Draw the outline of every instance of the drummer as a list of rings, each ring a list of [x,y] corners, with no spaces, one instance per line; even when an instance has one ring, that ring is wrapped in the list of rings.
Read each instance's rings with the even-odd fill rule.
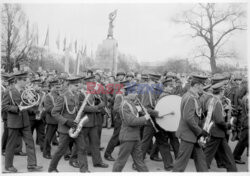
[[[156,125],[156,126],[159,130],[159,132],[155,134],[156,140],[155,144],[157,145],[160,151],[163,161],[164,165],[164,169],[167,171],[171,171],[173,168],[173,160],[172,156],[170,152],[170,145],[171,144],[172,147],[174,151],[175,157],[176,159],[178,152],[179,146],[179,142],[177,136],[176,138],[175,132],[166,131],[157,124]],[[163,90],[159,98],[160,99],[164,97],[172,94],[174,89],[173,88],[173,79],[169,77],[167,77],[162,81],[163,87],[164,85]],[[170,143],[169,145],[169,138],[170,139]]]
[[[162,84],[164,85],[164,89],[163,96],[161,94],[160,97],[171,95],[174,95],[175,92],[174,87],[174,83],[173,85],[174,80],[172,78],[168,78],[165,80],[163,80]],[[179,141],[177,137],[176,136],[175,132],[173,132],[167,131],[167,135],[170,140],[170,143],[172,147],[174,152],[175,158],[177,158],[179,147]]]

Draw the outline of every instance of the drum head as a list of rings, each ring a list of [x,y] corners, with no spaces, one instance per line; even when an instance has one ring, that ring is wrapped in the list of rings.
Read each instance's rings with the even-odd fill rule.
[[[180,115],[181,98],[180,96],[174,95],[170,95],[161,98],[156,105],[155,110],[157,110],[159,112],[159,116],[163,116],[163,118],[156,118],[156,121],[158,125],[162,128],[167,131],[176,131],[178,127],[180,119],[181,113]],[[173,112],[173,114],[169,114],[172,112]]]

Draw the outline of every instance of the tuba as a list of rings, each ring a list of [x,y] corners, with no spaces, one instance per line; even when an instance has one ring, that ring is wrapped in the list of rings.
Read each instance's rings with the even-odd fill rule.
[[[82,119],[81,116],[83,111],[86,105],[88,100],[91,95],[91,93],[90,93],[88,94],[87,94],[80,108],[74,121],[75,122],[78,124],[76,128],[70,128],[69,132],[68,132],[70,137],[73,138],[77,138],[84,124],[86,124],[89,120],[88,116],[86,114]],[[99,86],[100,85],[96,83],[96,85],[94,89],[95,90],[97,90]],[[85,94],[82,90],[81,92],[83,92]]]
[[[27,85],[21,95],[21,101],[20,105],[18,105],[20,111],[22,111],[30,108],[34,106],[38,105],[38,104],[40,100],[40,96],[38,92],[37,92],[33,86],[34,85]]]

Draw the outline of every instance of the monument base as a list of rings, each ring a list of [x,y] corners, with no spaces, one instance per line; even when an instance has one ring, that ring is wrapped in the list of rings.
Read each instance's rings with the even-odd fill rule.
[[[118,44],[117,40],[116,40],[112,38],[108,38],[108,39],[103,40],[102,44],[99,45],[97,50],[95,62],[95,66],[93,67],[98,68],[104,70],[108,70],[113,74],[111,75],[115,75],[117,71],[117,62],[118,48]]]

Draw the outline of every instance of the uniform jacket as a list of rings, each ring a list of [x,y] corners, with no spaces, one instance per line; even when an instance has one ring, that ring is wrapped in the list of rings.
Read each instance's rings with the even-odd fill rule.
[[[76,94],[72,95],[69,91],[65,91],[64,93],[58,96],[55,102],[55,106],[52,108],[51,113],[52,117],[53,117],[57,120],[58,124],[58,132],[65,134],[67,134],[69,130],[69,127],[65,124],[67,120],[71,120],[74,121],[76,117],[79,104],[79,98]],[[67,106],[68,104],[68,111],[66,106]],[[75,111],[72,110],[75,108]],[[66,102],[67,100],[67,103]],[[72,112],[69,112],[70,111]]]
[[[36,120],[36,114],[39,113],[38,110],[38,106],[33,106],[33,107],[28,109],[27,112],[28,110],[29,120]]]
[[[248,94],[246,94],[242,99],[242,127],[244,128],[248,128],[249,123],[248,119],[249,117],[248,113],[249,115],[249,109],[248,98]]]
[[[155,92],[150,90],[154,90],[148,87],[144,87],[144,88],[141,93],[140,99],[141,103],[147,110],[147,111],[151,116],[156,117],[156,111],[154,110],[156,103],[156,94],[153,93]],[[152,126],[151,122],[149,121],[147,121],[146,125]]]
[[[214,106],[215,106],[212,114],[212,120],[214,121],[215,125],[216,126],[212,127],[211,132],[211,136],[217,137],[224,138],[226,134],[227,126],[225,120],[225,118],[224,118],[226,114],[224,113],[224,109],[221,101],[216,97],[215,97],[217,100]]]
[[[100,113],[102,108],[105,106],[105,102],[103,102],[99,105],[93,105],[95,104],[94,100],[94,96],[95,95],[91,94],[83,111],[82,118],[85,115],[87,115],[89,119],[89,120],[85,125],[84,123],[83,127],[94,127],[99,125],[101,119],[99,119],[97,118],[102,118],[103,117],[96,113]],[[81,107],[82,103],[85,99],[85,95],[81,93],[79,96],[80,104]]]
[[[195,143],[197,142],[197,138],[201,133],[202,132],[201,125],[201,121],[199,113],[201,107],[198,99],[198,95],[196,94],[190,89],[188,92],[183,95],[181,102],[181,117],[178,128],[176,132],[176,136],[181,139],[188,142]]]
[[[141,125],[145,125],[147,122],[146,118],[144,117],[137,117],[138,112],[134,104],[129,102],[126,100],[125,99],[119,109],[119,113],[122,120],[121,130],[120,131],[119,136],[119,140],[122,141],[139,141],[140,139],[140,127]]]
[[[30,126],[30,123],[28,114],[27,110],[20,112],[18,106],[21,102],[21,94],[15,87],[11,87],[10,90],[5,92],[3,96],[2,103],[2,111],[7,113],[7,127],[10,128],[21,128]],[[12,99],[11,97],[12,94]]]
[[[51,112],[54,106],[56,100],[58,96],[59,95],[48,93],[50,94],[47,94],[44,101],[44,105],[46,116],[45,120],[47,124],[58,124],[57,120],[51,115]]]
[[[121,124],[122,122],[121,123],[121,118],[119,112],[119,108],[122,103],[124,98],[122,94],[117,94],[115,98],[113,109],[114,119],[115,121]]]

